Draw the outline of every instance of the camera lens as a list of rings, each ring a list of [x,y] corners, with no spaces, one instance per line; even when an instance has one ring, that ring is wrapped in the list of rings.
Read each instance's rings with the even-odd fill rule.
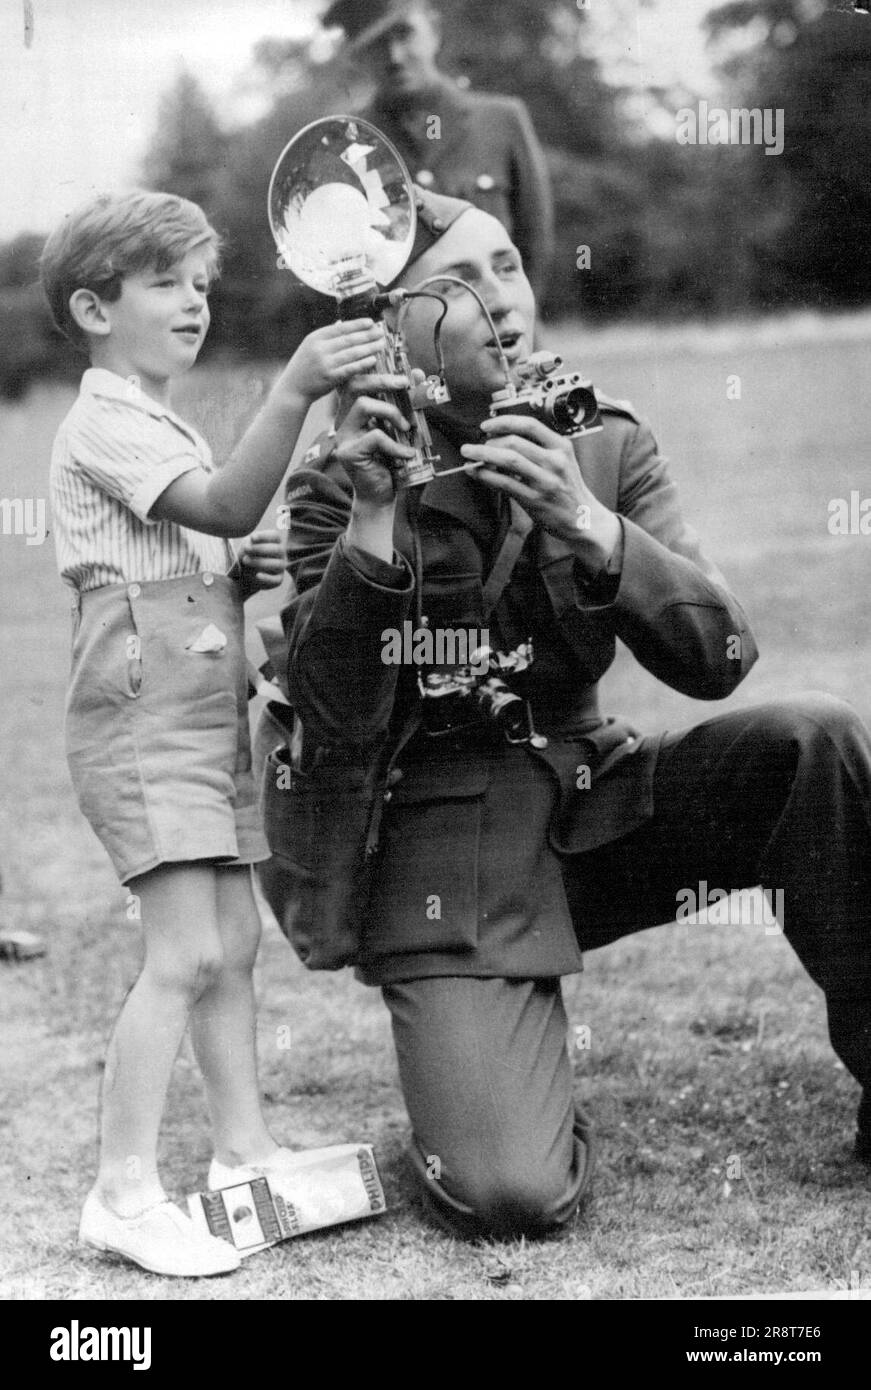
[[[546,403],[555,431],[561,433],[572,431],[582,426],[587,418],[595,413],[596,403],[593,393],[582,387],[573,387],[566,391],[553,394]]]
[[[497,677],[490,677],[478,690],[478,700],[481,709],[487,717],[499,723],[510,739],[521,739],[528,731],[528,716],[526,702]]]

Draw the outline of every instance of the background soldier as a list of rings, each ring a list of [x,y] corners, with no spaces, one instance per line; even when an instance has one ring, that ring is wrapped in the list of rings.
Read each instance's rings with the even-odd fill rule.
[[[441,41],[441,19],[429,0],[336,0],[322,17],[325,27],[342,26],[347,37],[347,50],[377,86],[374,101],[360,115],[378,127],[397,147],[416,183],[435,192],[464,198],[500,219],[521,252],[530,282],[540,298],[545,289],[553,245],[553,204],[546,162],[524,103],[512,97],[467,92],[440,71],[436,63]]]

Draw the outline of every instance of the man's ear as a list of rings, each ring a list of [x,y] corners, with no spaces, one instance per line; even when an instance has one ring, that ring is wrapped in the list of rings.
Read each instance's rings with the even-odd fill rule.
[[[86,333],[99,336],[106,336],[110,330],[110,324],[103,302],[95,292],[81,287],[72,293],[69,300],[70,314],[78,326]]]

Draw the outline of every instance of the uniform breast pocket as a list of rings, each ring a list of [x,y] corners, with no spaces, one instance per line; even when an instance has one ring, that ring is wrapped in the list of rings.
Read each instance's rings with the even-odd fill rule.
[[[465,191],[462,195],[480,209],[489,213],[505,223],[510,216],[510,185],[503,173],[482,172],[469,177]]]
[[[389,803],[382,824],[380,850],[374,873],[364,944],[366,955],[392,955],[418,952],[471,951],[478,945],[479,863],[482,816],[489,775],[487,764],[475,762],[406,769]]]
[[[435,640],[440,632],[459,629],[477,632],[483,624],[484,607],[483,586],[480,569],[470,569],[462,572],[441,570],[435,567],[427,574],[423,597],[424,610]],[[438,664],[451,664],[450,654],[446,656],[434,658]],[[458,658],[456,664],[464,664],[464,658]]]

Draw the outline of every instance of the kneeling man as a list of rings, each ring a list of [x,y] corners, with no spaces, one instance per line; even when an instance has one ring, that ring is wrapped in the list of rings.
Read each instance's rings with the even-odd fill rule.
[[[284,613],[288,692],[303,726],[303,760],[355,761],[405,731],[398,780],[385,800],[372,893],[356,963],[362,981],[380,987],[391,1014],[401,1082],[413,1129],[412,1158],[426,1202],[442,1223],[461,1235],[539,1233],[570,1221],[590,1181],[591,1126],[574,1104],[560,978],[581,968],[582,952],[674,917],[687,886],[709,880],[731,890],[762,884],[781,891],[785,934],[826,997],[832,1046],[864,1089],[857,1146],[860,1157],[871,1151],[871,838],[869,834],[869,737],[850,707],[828,696],[804,696],[723,714],[685,733],[647,736],[599,710],[597,689],[621,639],[649,672],[689,697],[716,700],[731,694],[757,654],[742,610],[682,519],[671,480],[649,429],[626,404],[600,397],[603,430],[571,441],[528,415],[487,416],[491,393],[505,384],[498,347],[513,364],[532,351],[536,305],[517,250],[497,219],[460,201],[423,194],[415,257],[400,283],[410,287],[433,274],[457,274],[476,288],[491,312],[500,345],[472,296],[449,284],[442,339],[452,400],[429,415],[441,461],[474,467],[398,492],[388,465],[399,450],[379,426],[399,413],[382,406],[374,423],[353,409],[291,477],[289,565],[298,593]],[[496,670],[474,683],[439,648],[439,633],[485,633]],[[439,306],[413,300],[403,324],[412,363],[435,370],[432,328]],[[434,669],[400,661],[409,629]]]

